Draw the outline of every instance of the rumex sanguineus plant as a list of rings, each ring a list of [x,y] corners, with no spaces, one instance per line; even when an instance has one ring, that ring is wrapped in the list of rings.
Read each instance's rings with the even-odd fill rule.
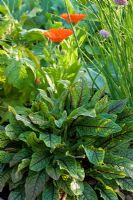
[[[53,88],[49,87],[50,82],[50,75],[47,90],[40,89],[37,98],[33,103],[30,109],[16,111],[13,107],[9,107],[10,117],[10,122],[5,128],[1,126],[0,133],[0,164],[0,190],[2,191],[3,187],[8,183],[10,188],[9,200],[18,198],[22,200],[37,199],[43,200],[62,199],[95,199],[99,199],[99,195],[104,199],[118,199],[122,194],[121,190],[132,191],[133,186],[132,181],[133,176],[132,169],[133,165],[132,154],[132,150],[129,143],[133,138],[132,115],[133,111],[126,108],[126,104],[127,100],[109,100],[103,89],[94,93],[89,89],[87,81],[81,78],[62,88],[58,94],[59,87]],[[46,71],[46,77],[48,76]]]

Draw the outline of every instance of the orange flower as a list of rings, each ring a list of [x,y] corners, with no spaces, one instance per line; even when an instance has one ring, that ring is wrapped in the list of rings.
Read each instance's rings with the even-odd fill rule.
[[[42,34],[46,35],[45,36],[53,42],[61,42],[65,39],[69,37],[69,36],[73,34],[73,31],[69,29],[59,28],[57,29],[50,29]]]
[[[85,14],[70,14],[68,15],[67,13],[63,13],[65,14],[63,14],[59,16],[68,22],[68,23],[72,22],[70,23],[76,24],[80,21],[84,19],[86,16]]]

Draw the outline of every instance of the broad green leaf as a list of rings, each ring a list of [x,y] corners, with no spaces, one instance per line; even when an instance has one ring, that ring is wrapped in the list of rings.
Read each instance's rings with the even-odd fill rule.
[[[83,191],[84,191],[84,187],[83,182],[78,181],[74,179],[71,183],[70,188],[71,186],[71,189],[74,194],[74,195],[79,196],[77,195],[82,195]]]
[[[105,112],[106,110],[108,100],[108,96],[106,95],[98,101],[95,106],[95,109],[97,114]]]
[[[24,148],[22,149],[15,154],[14,155],[10,162],[10,167],[14,166],[15,165],[20,162],[21,162],[21,160],[25,158],[29,158],[29,157],[31,153],[29,149]]]
[[[52,98],[49,98],[44,90],[40,89],[37,90],[39,90],[39,94],[41,98],[42,96],[42,99],[46,101],[48,104],[49,102],[49,104],[52,108],[54,105],[52,100],[50,99]]]
[[[47,154],[43,152],[45,151],[39,151],[34,153],[33,152],[32,156],[29,168],[30,168],[30,170],[38,172],[45,168],[48,164],[49,162],[49,155],[45,155]]]
[[[1,173],[0,174],[0,192],[2,192],[2,191],[10,177],[10,170],[6,171],[5,171]]]
[[[7,9],[4,5],[0,5],[0,12],[4,14],[7,14]]]
[[[30,128],[35,131],[37,131],[39,130],[35,128],[35,127],[27,117],[23,115],[24,116],[16,114],[16,116],[15,116],[17,121],[21,121],[25,126]]]
[[[50,164],[46,167],[46,171],[47,173],[52,179],[57,180],[60,178],[61,172],[61,171],[58,166],[52,166],[52,164]]]
[[[57,162],[60,168],[61,169],[65,170],[74,178],[79,180],[83,180],[85,175],[84,170],[80,165],[75,159],[69,156],[65,156],[63,157],[58,159],[57,157]]]
[[[115,155],[111,153],[109,153],[107,152],[105,156],[105,163],[113,165],[121,166],[125,167],[130,164],[133,165],[133,161],[132,161],[129,159],[121,156]]]
[[[105,165],[97,166],[96,170],[95,168],[96,177],[99,172],[104,178],[111,180],[109,179],[124,178],[126,177],[126,174],[124,170],[120,168],[121,167],[116,168],[111,165],[107,165],[103,164]]]
[[[24,193],[23,191],[19,191],[15,190],[16,191],[11,191],[9,195],[8,200],[25,200]]]
[[[33,137],[35,141],[34,142],[35,144],[38,140],[35,133],[30,131],[26,131],[21,133],[20,134],[18,138],[19,140],[24,142],[28,144],[30,147],[31,145],[31,143],[33,143]],[[32,142],[30,140],[32,137]],[[29,140],[29,138],[30,138],[30,139]]]
[[[113,133],[117,133],[117,132],[121,131],[121,127],[110,119],[106,119],[94,118],[95,119],[91,118],[89,119],[85,119],[80,122],[81,123],[76,125],[77,132],[78,132],[80,136],[88,135],[97,136],[106,137],[113,134]]]
[[[133,140],[133,130],[126,130],[126,132],[125,130],[123,135],[123,132],[120,134],[119,133],[117,134],[116,135],[113,139],[114,140],[110,140],[110,142],[107,146],[107,148],[116,150],[117,149],[121,147],[122,149],[124,145],[125,147],[126,145],[126,149],[128,145],[129,147],[129,142]]]
[[[114,122],[116,122],[117,118],[117,115],[115,114],[101,113],[100,112],[99,117],[102,119],[110,119]]]
[[[118,198],[115,192],[111,187],[107,186],[104,187],[102,186],[97,188],[100,192],[101,197],[105,200],[118,200]]]
[[[107,108],[107,112],[110,113],[115,113],[113,114],[121,113],[125,107],[127,103],[127,99],[123,99],[125,100],[113,100],[109,101]]]
[[[17,137],[21,134],[22,130],[19,126],[14,126],[10,124],[9,124],[5,127],[6,135],[11,139],[9,140],[13,140],[17,139]]]
[[[3,163],[9,163],[12,158],[14,154],[12,153],[10,153],[6,151],[0,150],[0,164]]]
[[[119,189],[118,188],[118,185],[115,180],[116,180],[116,177],[111,174],[112,173],[114,172],[114,168],[110,168],[110,173],[109,171],[110,175],[108,176],[105,175],[106,171],[105,170],[105,174],[103,169],[103,172],[99,172],[101,171],[98,169],[99,171],[96,171],[95,169],[95,174],[93,170],[93,176],[95,179],[95,183],[97,183],[97,181],[100,183],[104,184],[102,185],[107,185],[111,187],[115,190]],[[120,177],[123,178],[123,176]]]
[[[121,187],[122,190],[124,190],[128,191],[133,192],[133,179],[127,178],[123,179],[118,179],[116,180],[117,184]]]
[[[41,29],[40,29],[35,28],[31,29],[27,31],[28,30],[23,30],[21,33],[22,36],[24,40],[30,41],[34,42],[32,41],[38,41],[36,40],[40,41],[43,40],[43,36],[42,31]]]
[[[15,87],[19,89],[22,89],[24,84],[24,83],[28,77],[27,71],[25,66],[19,61],[11,60],[10,63],[11,64],[7,66],[6,71],[6,76],[8,80],[8,82],[14,86]]]
[[[4,65],[8,63],[9,56],[6,51],[0,49],[0,65]],[[0,68],[0,76],[1,74],[0,78],[0,82],[5,82],[6,77],[5,76],[5,69],[4,68]],[[1,46],[2,46],[2,45],[1,44]]]
[[[95,192],[89,184],[85,182],[84,185],[84,189],[83,194],[77,197],[77,200],[98,200],[97,196]]]
[[[96,117],[96,114],[94,109],[92,109],[88,110],[83,107],[79,107],[75,109],[70,113],[70,114],[67,119],[69,120],[74,119],[76,119],[80,116],[95,117]]]
[[[132,123],[133,119],[133,108],[131,107],[126,109],[121,113],[121,114],[119,118],[120,122],[123,123]]]
[[[63,124],[67,118],[67,112],[65,110],[62,114],[61,118],[60,118],[57,120],[55,120],[55,123],[58,128],[61,128]]]
[[[6,135],[4,131],[0,131],[0,148],[3,148],[9,143],[9,139]]]
[[[41,116],[40,113],[31,113],[29,116],[29,117],[33,124],[35,124],[41,126],[45,125],[45,121],[44,116]]]
[[[30,159],[29,159],[25,158],[27,159],[22,159],[21,164],[20,162],[17,168],[18,173],[19,172],[29,166],[30,162]]]
[[[56,189],[54,185],[46,185],[46,186],[42,194],[42,200],[58,200],[58,192],[57,187]]]
[[[69,13],[73,13],[74,12],[74,8],[71,1],[69,0],[65,0],[66,6],[68,10]]]
[[[22,180],[24,172],[25,171],[17,171],[17,167],[14,167],[11,172],[11,179],[13,183],[16,183]]]
[[[103,164],[105,152],[105,150],[101,148],[96,148],[92,146],[93,147],[84,147],[85,152],[87,157],[89,161],[95,165],[99,165]]]
[[[105,162],[107,163],[115,166],[115,165],[119,167],[123,168],[123,169],[127,174],[129,177],[133,178],[133,161],[129,160],[131,159],[126,158],[111,154],[112,153],[107,153],[105,157]]]
[[[85,146],[91,146],[95,144],[96,139],[94,137],[88,136],[84,136],[78,139],[76,144],[72,146],[74,147],[72,148],[76,148],[77,150],[77,146],[78,148],[81,144]]]
[[[128,165],[124,166],[124,169],[128,177],[131,177],[133,180],[133,164],[126,164]]]
[[[32,147],[32,150],[35,152],[39,150],[37,149],[45,148],[45,145],[42,143],[41,142],[37,137],[37,133],[29,131],[25,132],[24,131],[21,135],[20,133],[19,139],[23,141],[27,144],[29,148]]]
[[[8,32],[8,29],[10,25],[10,21],[9,17],[6,16],[4,19],[4,16],[0,22],[0,27],[1,31],[0,34],[0,38],[7,30]]]
[[[72,102],[70,102],[75,109],[79,107],[85,106],[86,107],[91,96],[89,86],[88,88],[88,83],[86,79],[82,78],[81,80],[78,80],[78,82],[76,82],[74,86],[71,86],[70,91],[70,101]]]
[[[53,149],[57,147],[57,146],[61,144],[61,136],[58,136],[54,134],[48,133],[44,133],[46,134],[41,133],[39,139],[43,141],[47,147],[49,147]]]
[[[31,69],[32,73],[33,71],[34,77],[35,79],[36,77],[36,72],[35,68],[38,69],[40,68],[40,65],[38,57],[34,55],[32,51],[27,48],[22,47],[24,48],[23,49],[28,56],[29,58],[30,56],[30,60],[26,59],[28,60],[24,63]]]
[[[25,200],[31,200],[29,199],[36,200],[36,196],[37,198],[43,190],[46,183],[48,179],[47,175],[46,175],[45,171],[42,171],[38,173],[34,172],[29,173],[28,177],[26,179],[25,188],[25,192],[26,196]]]
[[[37,146],[38,146],[40,141],[37,137],[37,134],[34,132],[30,132],[26,134],[26,141],[27,145],[32,147]],[[22,136],[22,135],[21,134],[21,136]]]
[[[54,81],[52,76],[51,78],[47,72],[45,72],[45,76],[48,84],[50,87],[51,91],[56,91],[57,93],[56,88]]]
[[[112,148],[113,154],[126,158],[131,159],[129,160],[133,161],[133,149],[132,148],[124,149],[126,148],[122,149],[121,146],[117,147],[119,148],[113,149]]]
[[[105,88],[101,88],[101,89],[97,91],[91,99],[91,102],[89,103],[89,107],[95,107],[95,104],[100,100],[103,95],[105,91]]]
[[[63,190],[65,192],[71,196],[71,200],[72,199],[73,193],[71,189],[71,184],[72,180],[66,176],[67,177],[63,177],[63,179],[59,179],[56,183],[58,188]]]

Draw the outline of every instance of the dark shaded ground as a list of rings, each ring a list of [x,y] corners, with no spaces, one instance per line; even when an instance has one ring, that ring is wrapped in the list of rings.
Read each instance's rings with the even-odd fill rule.
[[[7,185],[6,188],[5,186],[3,190],[0,194],[0,200],[8,200],[9,190]]]

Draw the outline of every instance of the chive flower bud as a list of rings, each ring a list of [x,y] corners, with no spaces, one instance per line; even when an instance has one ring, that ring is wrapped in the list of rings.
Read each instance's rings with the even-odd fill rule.
[[[128,3],[128,1],[126,0],[114,0],[115,3],[119,5],[127,5]]]
[[[103,29],[101,30],[99,31],[101,32],[99,32],[102,37],[104,38],[108,38],[110,35],[111,34],[107,31]]]

